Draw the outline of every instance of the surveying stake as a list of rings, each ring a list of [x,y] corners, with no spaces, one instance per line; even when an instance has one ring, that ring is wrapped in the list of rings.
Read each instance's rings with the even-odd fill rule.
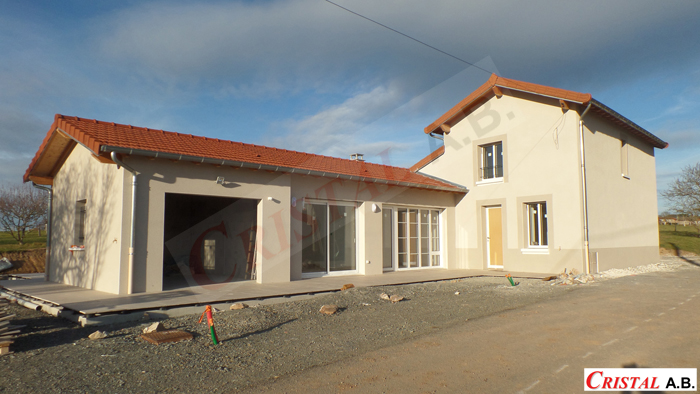
[[[218,345],[218,340],[215,329],[213,320],[212,311],[212,307],[209,305],[207,305],[205,310],[202,314],[200,318],[198,323],[201,323],[205,315],[206,314],[212,340],[214,345]]]

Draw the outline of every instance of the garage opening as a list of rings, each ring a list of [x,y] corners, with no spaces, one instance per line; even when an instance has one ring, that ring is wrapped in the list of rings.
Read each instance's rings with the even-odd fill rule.
[[[260,200],[171,193],[166,193],[164,216],[163,290],[255,279],[255,252],[257,224],[257,207]]]

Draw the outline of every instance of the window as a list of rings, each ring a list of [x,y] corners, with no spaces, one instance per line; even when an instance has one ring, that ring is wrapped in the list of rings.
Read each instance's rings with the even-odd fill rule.
[[[302,273],[314,275],[345,271],[356,271],[356,208],[354,204],[346,204],[340,205],[318,202],[305,203],[302,212],[302,230],[303,234],[302,249]]]
[[[86,213],[86,200],[81,200],[76,202],[75,216],[74,241],[75,245],[79,246],[85,244],[85,235]]]
[[[439,210],[431,209],[397,208],[393,209],[385,209],[384,234],[384,270],[396,268],[402,269],[406,268],[437,267],[441,266]],[[388,226],[395,226],[396,232]],[[396,261],[397,265],[392,264]]]
[[[479,181],[488,180],[503,179],[503,146],[502,142],[498,142],[492,144],[480,146],[480,169],[479,173],[480,177]]]
[[[628,148],[629,144],[624,140],[621,140],[621,149],[620,153],[621,163],[621,170],[622,176],[628,179],[629,179],[628,155]]]
[[[547,247],[548,243],[547,224],[547,210],[545,202],[539,202],[535,203],[530,203],[526,204],[528,221],[528,246],[532,248],[542,248]]]

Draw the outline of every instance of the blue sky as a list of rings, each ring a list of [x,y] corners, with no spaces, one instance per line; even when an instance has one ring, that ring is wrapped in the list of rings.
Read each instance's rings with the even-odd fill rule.
[[[423,128],[489,78],[489,74],[427,48],[321,0],[209,2],[149,1],[92,2],[82,1],[0,1],[0,182],[18,183],[57,113],[343,157],[358,151],[371,161],[409,167],[436,145],[422,132]],[[660,190],[678,175],[682,167],[700,162],[700,1],[665,2],[634,0],[573,2],[535,1],[400,1],[338,0],[339,4],[505,77],[588,93],[671,144],[669,149],[657,151],[657,177]]]

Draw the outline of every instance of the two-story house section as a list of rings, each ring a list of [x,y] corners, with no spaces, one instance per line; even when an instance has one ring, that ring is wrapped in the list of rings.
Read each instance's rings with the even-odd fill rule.
[[[529,272],[557,273],[566,268],[593,273],[612,268],[641,265],[659,261],[654,147],[664,149],[668,144],[628,119],[586,94],[493,76],[488,81],[426,128],[425,133],[444,140],[444,145],[412,167],[412,171],[467,187],[470,191],[456,203],[453,234],[454,240],[448,244],[455,268],[483,269],[487,268]]]

